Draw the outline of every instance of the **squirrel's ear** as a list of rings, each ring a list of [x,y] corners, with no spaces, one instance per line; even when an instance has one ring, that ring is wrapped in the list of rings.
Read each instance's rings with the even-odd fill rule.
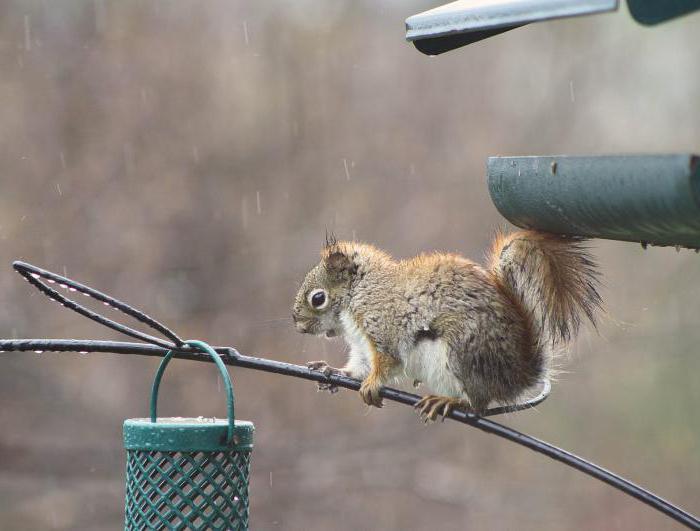
[[[327,256],[325,260],[326,266],[328,270],[342,278],[348,278],[353,275],[357,269],[357,265],[352,262],[352,261],[346,254],[339,251],[334,251]]]

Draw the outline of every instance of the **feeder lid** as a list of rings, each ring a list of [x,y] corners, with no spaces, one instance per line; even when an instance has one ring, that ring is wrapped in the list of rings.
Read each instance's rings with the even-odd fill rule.
[[[127,450],[166,451],[181,451],[185,452],[200,451],[231,451],[252,450],[254,427],[253,422],[235,420],[232,439],[229,445],[226,441],[229,424],[228,419],[222,419],[202,417],[193,418],[178,417],[158,418],[155,423],[149,418],[126,419],[123,426],[124,446]]]
[[[412,16],[406,20],[406,39],[413,42],[418,50],[428,55],[436,55],[507,31],[534,22],[614,11],[618,8],[618,0],[458,0]]]

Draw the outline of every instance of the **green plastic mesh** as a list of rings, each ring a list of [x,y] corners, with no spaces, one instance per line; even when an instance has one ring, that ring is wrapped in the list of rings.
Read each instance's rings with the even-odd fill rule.
[[[186,530],[248,530],[249,502],[248,490],[251,450],[204,452],[175,452],[127,450],[125,526],[127,530],[163,529]]]

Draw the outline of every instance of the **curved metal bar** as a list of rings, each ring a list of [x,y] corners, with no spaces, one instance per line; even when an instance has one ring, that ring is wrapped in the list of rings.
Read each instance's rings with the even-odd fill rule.
[[[210,358],[216,364],[225,387],[225,392],[227,400],[227,411],[228,425],[226,443],[230,444],[233,439],[235,427],[234,392],[230,377],[224,363],[221,358],[212,348],[212,347],[204,342],[196,340],[188,340],[187,344],[194,347],[207,354]],[[158,402],[160,385],[164,372],[174,355],[174,350],[169,350],[162,359],[160,364],[156,372],[152,386],[150,405],[150,419],[152,423],[157,423],[157,406]]]
[[[70,279],[21,261],[14,261],[13,268],[29,282],[49,298],[58,301],[64,306],[100,324],[129,336],[164,347],[181,346],[184,342],[176,334],[164,325],[140,311],[116,299],[87,286]],[[92,297],[152,328],[170,339],[172,343],[130,328],[93,311],[66,297],[56,290],[41,282],[42,277],[50,283],[57,283],[61,287]]]
[[[481,416],[454,410],[446,418],[463,423],[505,439],[535,451],[602,481],[650,506],[691,529],[700,529],[700,520],[687,512],[649,491],[595,464],[562,449]],[[14,340],[0,339],[0,351],[104,352],[162,357],[169,349],[137,343],[102,341],[35,339],[20,339]],[[298,365],[242,355],[236,349],[228,347],[213,347],[225,364],[326,383],[357,391],[362,383],[357,380],[343,376],[333,375],[326,377],[321,373]],[[422,397],[391,388],[383,387],[379,394],[386,399],[414,407]],[[174,357],[212,363],[212,357],[192,349],[174,349]],[[494,408],[486,413],[493,415],[506,412]],[[540,397],[536,397],[529,402],[533,404]]]

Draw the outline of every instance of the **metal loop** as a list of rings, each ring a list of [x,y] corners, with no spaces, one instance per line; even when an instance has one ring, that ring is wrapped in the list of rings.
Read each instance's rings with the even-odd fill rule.
[[[51,299],[59,302],[64,306],[102,325],[129,336],[166,348],[179,347],[183,345],[184,341],[166,326],[140,311],[112,297],[65,277],[21,261],[14,261],[13,265],[14,269],[41,292]],[[92,297],[106,305],[123,313],[159,332],[173,342],[169,342],[133,329],[110,319],[81,305],[40,281],[40,278],[46,280],[50,283],[57,283],[61,287]]]
[[[226,443],[230,444],[233,439],[235,425],[234,402],[234,397],[233,388],[228,371],[220,357],[211,346],[204,342],[196,340],[185,341],[185,345],[194,347],[210,355],[210,356],[216,364],[223,380],[226,394],[227,404],[227,413],[228,423]],[[157,405],[160,383],[165,370],[168,365],[175,354],[175,350],[169,350],[164,357],[159,365],[153,382],[150,403],[150,418],[152,423],[157,422]]]

